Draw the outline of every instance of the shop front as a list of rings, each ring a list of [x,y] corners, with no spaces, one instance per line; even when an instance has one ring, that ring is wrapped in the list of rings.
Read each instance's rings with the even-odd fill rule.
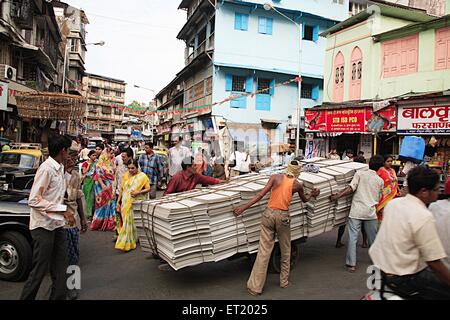
[[[442,172],[441,178],[443,181],[450,172],[450,97],[436,97],[438,98],[419,99],[415,99],[411,101],[398,101],[398,134],[401,136],[400,143],[404,136],[409,135],[419,136],[424,138],[427,146],[425,154],[425,159],[428,163],[430,167],[433,167]]]
[[[355,107],[331,107],[325,106],[310,109],[305,112],[305,116],[306,120],[305,127],[306,134],[310,137],[305,152],[307,158],[316,155],[322,156],[327,153],[332,149],[336,149],[340,155],[344,154],[346,150],[351,150],[356,154],[361,151],[364,152],[364,156],[367,160],[374,154],[395,154],[398,148],[395,142],[396,138],[395,132],[397,127],[396,107],[392,104],[376,111],[375,112],[371,104],[366,104]],[[313,138],[310,134],[314,134]]]

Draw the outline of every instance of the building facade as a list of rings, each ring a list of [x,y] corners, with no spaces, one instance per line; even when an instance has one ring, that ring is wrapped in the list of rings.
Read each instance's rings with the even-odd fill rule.
[[[50,128],[51,121],[42,121],[38,119],[27,118],[23,119],[18,116],[17,103],[15,97],[18,93],[35,91],[46,92],[60,92],[62,81],[62,72],[63,57],[59,46],[61,42],[61,36],[52,5],[45,0],[11,0],[0,2],[0,80],[1,84],[0,131],[2,136],[15,141],[34,142],[41,142],[42,129],[46,127]]]
[[[63,2],[53,2],[54,9],[62,35],[61,51],[65,57],[65,76],[64,91],[72,94],[81,95],[83,91],[82,82],[85,71],[86,45],[86,25],[90,23],[84,11],[73,7]]]
[[[378,4],[379,14],[372,15],[367,12],[362,12],[335,26],[323,33],[327,38],[324,101],[323,105],[308,112],[306,117],[307,131],[314,134],[316,138],[331,136],[327,140],[326,149],[337,148],[341,153],[348,149],[355,151],[364,151],[367,158],[374,154],[398,154],[403,135],[409,134],[422,135],[428,139],[433,135],[439,138],[441,148],[439,158],[444,159],[450,153],[444,140],[449,133],[450,98],[448,92],[450,85],[450,24],[448,14],[440,18],[429,15],[424,11],[396,5]]]
[[[90,137],[101,137],[113,139],[116,128],[120,129],[123,120],[125,99],[125,91],[126,85],[125,81],[102,76],[93,74],[86,73],[83,79],[83,88],[85,88],[85,96],[88,101],[85,116],[85,133]]]
[[[445,13],[446,7],[450,6],[450,2],[447,0],[390,0],[382,1],[360,0],[350,0],[349,7],[349,12],[351,16],[355,15],[362,11],[366,10],[371,4],[375,4],[375,2],[382,3],[397,4],[395,5],[407,6],[413,8],[425,10],[428,14],[436,16],[443,16]]]
[[[186,136],[190,134],[194,142],[208,139],[226,128],[234,141],[244,142],[247,149],[254,155],[267,155],[271,145],[287,142],[286,132],[289,126],[296,126],[298,92],[297,79],[301,64],[302,86],[302,108],[308,108],[321,103],[323,83],[323,65],[326,40],[318,34],[348,17],[348,0],[342,1],[325,0],[312,3],[289,0],[273,2],[276,9],[302,25],[302,52],[300,65],[300,30],[296,25],[273,10],[266,11],[263,6],[266,1],[219,1],[215,6],[209,1],[193,1],[183,0],[179,7],[187,11],[187,21],[177,36],[186,42],[185,59],[185,68],[179,72],[174,80],[157,95],[157,108],[169,117],[180,116],[180,120],[176,118],[167,123],[165,119],[160,119],[160,130],[162,135],[173,133]],[[231,149],[221,148],[226,157]],[[171,125],[181,120],[186,123]],[[183,112],[176,112],[179,107]]]

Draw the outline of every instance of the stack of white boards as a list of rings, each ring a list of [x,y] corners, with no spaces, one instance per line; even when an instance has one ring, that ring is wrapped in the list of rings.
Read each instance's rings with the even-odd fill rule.
[[[286,172],[284,167],[277,167],[258,174],[254,173],[234,178],[227,183],[167,196],[157,200],[147,201],[135,201],[134,206],[134,217],[141,249],[159,256],[176,270],[206,262],[217,262],[239,253],[254,253],[258,252],[261,217],[267,207],[270,193],[239,217],[235,217],[233,210],[249,201],[263,189],[273,174]],[[342,190],[351,180],[357,170],[368,170],[368,165],[343,161],[316,159],[308,162],[320,167],[320,173],[302,172],[298,181],[303,182],[305,194],[309,194],[314,187],[322,191],[316,199],[305,204],[294,194],[289,212],[291,219],[291,237],[293,241],[301,238],[317,236],[345,223],[350,209],[351,197],[333,203],[330,199],[331,194]]]

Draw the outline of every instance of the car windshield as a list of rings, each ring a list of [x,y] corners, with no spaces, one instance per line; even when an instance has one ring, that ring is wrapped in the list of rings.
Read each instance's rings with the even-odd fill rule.
[[[21,168],[30,169],[34,168],[35,163],[35,159],[33,156],[29,155],[22,154],[8,153],[1,153],[0,156],[0,165],[3,166],[17,167]]]

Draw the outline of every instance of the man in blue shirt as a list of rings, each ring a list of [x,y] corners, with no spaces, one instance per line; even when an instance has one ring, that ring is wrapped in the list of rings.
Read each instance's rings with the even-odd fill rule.
[[[156,191],[158,182],[163,176],[163,172],[164,168],[163,163],[159,156],[153,152],[153,143],[147,142],[144,148],[145,154],[141,155],[139,159],[139,166],[142,172],[146,174],[149,179],[151,184],[150,195],[150,199],[156,199]]]

